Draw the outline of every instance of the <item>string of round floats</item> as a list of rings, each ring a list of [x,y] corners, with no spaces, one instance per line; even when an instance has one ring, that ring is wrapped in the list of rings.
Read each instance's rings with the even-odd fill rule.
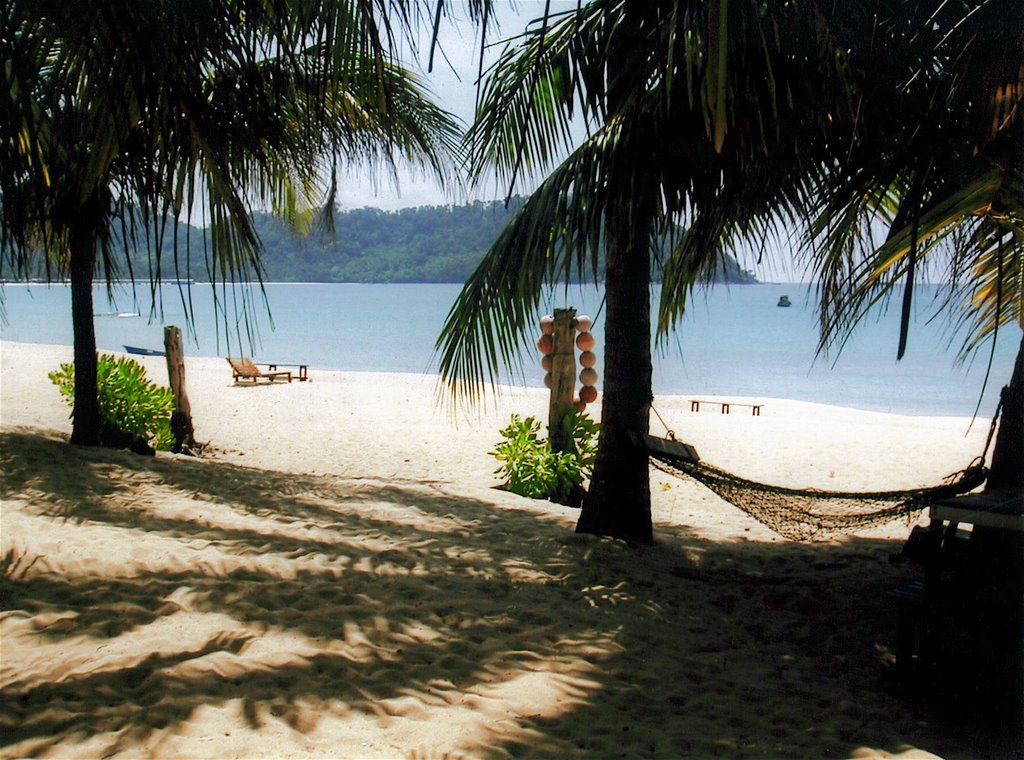
[[[578,333],[575,343],[580,352],[579,361],[582,368],[578,376],[581,386],[578,395],[573,400],[579,412],[583,412],[587,404],[596,401],[598,394],[596,387],[598,374],[595,368],[596,356],[592,351],[596,342],[590,330],[594,321],[588,316],[582,315],[573,319],[573,324]],[[554,315],[544,315],[539,322],[541,335],[537,342],[537,346],[542,355],[541,365],[545,372],[544,383],[547,388],[551,389],[554,345]]]

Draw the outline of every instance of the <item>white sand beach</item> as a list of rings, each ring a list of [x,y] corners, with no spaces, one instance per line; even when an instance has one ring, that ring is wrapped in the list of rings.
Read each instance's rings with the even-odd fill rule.
[[[656,545],[640,548],[573,532],[577,511],[501,491],[490,452],[512,412],[544,418],[548,399],[541,389],[509,389],[474,412],[456,414],[437,403],[436,377],[311,371],[312,382],[239,387],[222,359],[187,359],[187,382],[197,439],[210,444],[204,458],[71,447],[69,408],[45,375],[72,358],[70,347],[2,343],[0,409],[4,605],[0,614],[3,757],[330,758],[657,758],[996,757],[1007,750],[895,689],[883,676],[896,644],[895,609],[885,592],[920,576],[919,568],[889,563],[910,532],[906,520],[809,544],[786,540],[693,482],[652,472]],[[786,486],[874,491],[938,484],[982,452],[989,420],[898,416],[763,397],[760,417],[744,409],[691,411],[687,396],[656,398],[659,414],[707,461],[749,479]],[[143,358],[152,380],[167,383],[163,358]]]

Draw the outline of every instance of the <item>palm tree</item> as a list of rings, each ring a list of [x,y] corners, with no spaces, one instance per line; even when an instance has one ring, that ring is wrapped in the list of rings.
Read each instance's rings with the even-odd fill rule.
[[[113,243],[119,235],[126,249],[146,244],[158,257],[167,219],[190,218],[202,208],[210,221],[210,269],[219,278],[259,276],[259,243],[250,218],[255,206],[269,207],[293,221],[303,221],[321,199],[331,208],[337,161],[387,166],[404,158],[446,178],[458,131],[451,118],[428,100],[420,83],[396,62],[397,36],[411,36],[413,2],[334,0],[311,5],[285,0],[205,0],[199,4],[141,3],[134,0],[2,0],[0,38],[4,54],[5,97],[0,99],[0,159],[0,259],[18,273],[26,272],[36,254],[44,256],[48,273],[71,277],[76,376],[72,442],[89,445],[101,443],[91,285],[99,263],[109,278],[119,271]]]
[[[605,250],[606,334],[602,432],[591,486],[576,529],[644,542],[652,537],[647,457],[633,441],[647,431],[651,382],[649,335],[649,272],[658,252],[653,243],[681,221],[686,229],[660,264],[664,280],[658,312],[658,334],[664,334],[684,311],[689,290],[718,265],[721,255],[740,239],[768,235],[805,220],[815,232],[831,230],[831,218],[821,205],[846,176],[859,178],[861,166],[875,166],[873,150],[905,134],[891,128],[866,141],[881,119],[864,124],[865,104],[897,125],[916,116],[917,98],[893,99],[935,57],[935,42],[977,16],[983,3],[880,4],[870,8],[812,1],[777,3],[680,0],[660,4],[595,0],[572,14],[544,21],[499,60],[490,77],[470,140],[475,173],[493,165],[512,184],[522,171],[548,170],[560,148],[570,153],[539,186],[469,280],[453,307],[439,341],[442,374],[455,393],[475,395],[493,378],[497,364],[514,359],[533,320],[545,282],[597,274],[598,250]],[[571,146],[570,118],[578,112],[591,132],[579,146]]]
[[[499,61],[486,90],[483,108],[470,134],[476,171],[492,163],[511,181],[521,169],[544,169],[558,148],[570,148],[568,120],[578,109],[593,133],[541,184],[468,282],[453,308],[441,338],[443,374],[458,392],[476,393],[497,360],[511,360],[532,320],[544,281],[597,274],[599,249],[605,252],[606,333],[602,428],[597,461],[577,529],[643,542],[652,538],[647,455],[633,441],[648,428],[651,385],[649,278],[653,260],[662,267],[664,279],[658,326],[663,334],[683,311],[688,289],[714,272],[733,237],[772,223],[800,188],[799,159],[813,162],[825,143],[799,123],[809,102],[836,103],[830,80],[805,77],[792,61],[811,68],[830,65],[817,46],[814,19],[793,10],[765,23],[756,4],[607,2],[599,0],[562,19],[543,25]],[[658,244],[682,220],[689,224],[662,262]],[[728,68],[722,61],[721,13],[731,15]],[[774,107],[772,124],[761,112]],[[763,74],[765,60],[779,64]],[[789,93],[790,103],[775,94]]]

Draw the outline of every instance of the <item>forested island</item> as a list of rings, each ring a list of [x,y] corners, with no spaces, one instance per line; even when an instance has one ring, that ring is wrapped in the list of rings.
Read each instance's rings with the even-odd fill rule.
[[[257,229],[264,244],[264,274],[267,281],[410,283],[463,283],[480,262],[488,249],[524,202],[524,198],[516,197],[507,205],[502,201],[480,202],[457,206],[426,206],[390,211],[368,208],[341,211],[335,214],[333,235],[313,233],[302,237],[273,216],[261,215],[257,218]],[[730,257],[716,280],[734,283],[754,283],[756,278]]]
[[[315,229],[303,235],[272,214],[255,214],[255,228],[264,246],[261,256],[263,281],[271,282],[444,283],[463,283],[473,271],[497,237],[526,199],[514,196],[507,205],[503,201],[479,202],[462,205],[425,206],[386,211],[374,208],[362,208],[335,212],[333,232]],[[203,281],[220,276],[208,268],[204,253],[204,229],[179,223],[177,230],[177,267],[174,254],[174,235],[170,226],[165,230],[160,263],[161,278]],[[132,273],[121,263],[110,275],[115,278],[149,279],[151,262],[144,248],[132,255]],[[714,281],[741,284],[757,282],[755,276],[729,256]],[[114,265],[124,261],[122,246],[115,246]],[[46,271],[40,267],[29,274],[31,278],[45,279]],[[13,278],[14,272],[0,272],[1,277]]]

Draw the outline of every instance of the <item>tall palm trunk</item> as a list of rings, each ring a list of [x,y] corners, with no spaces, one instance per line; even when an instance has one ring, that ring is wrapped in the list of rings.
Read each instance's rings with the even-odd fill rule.
[[[637,445],[632,434],[648,432],[652,389],[652,367],[650,343],[650,254],[648,226],[634,216],[639,209],[634,208],[632,213],[625,211],[609,219],[605,284],[606,313],[605,328],[604,394],[602,405],[602,424],[597,455],[589,490],[584,500],[576,532],[615,536],[629,541],[646,542],[652,540],[652,527],[648,457],[645,449]]]
[[[651,237],[657,210],[652,188],[644,169],[656,144],[651,126],[642,114],[619,137],[633,149],[624,151],[633,159],[608,173],[612,198],[605,217],[606,234],[604,388],[601,432],[590,486],[576,528],[577,532],[611,536],[633,542],[650,542],[653,536],[648,455],[634,436],[647,434],[652,393],[651,331],[650,318]],[[609,114],[619,113],[626,105],[637,84],[634,80],[634,57],[643,53],[645,26],[657,8],[645,0],[627,0],[624,21],[613,40],[608,59],[609,84],[608,93]]]
[[[1024,334],[1016,359],[1010,382],[1002,391],[1002,408],[1000,424],[993,452],[988,484],[987,488],[1024,488]]]
[[[80,445],[97,446],[101,444],[101,420],[98,396],[96,340],[95,336],[93,300],[93,280],[96,262],[96,244],[95,225],[86,217],[74,225],[70,245],[70,263],[75,379],[71,443]]]

